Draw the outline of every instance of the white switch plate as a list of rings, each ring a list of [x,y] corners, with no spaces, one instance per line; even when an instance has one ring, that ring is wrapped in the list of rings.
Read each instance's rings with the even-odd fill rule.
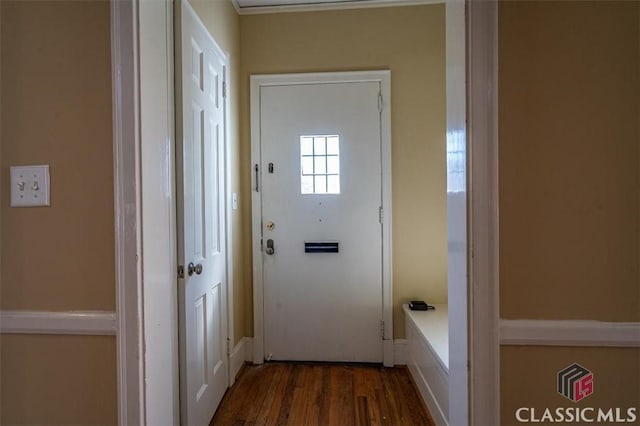
[[[11,207],[27,207],[50,206],[49,169],[49,165],[39,165],[37,166],[15,166],[10,168],[11,182]]]

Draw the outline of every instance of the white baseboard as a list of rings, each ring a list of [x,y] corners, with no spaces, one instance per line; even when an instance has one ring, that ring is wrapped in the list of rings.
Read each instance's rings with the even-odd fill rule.
[[[245,348],[244,357],[244,361],[249,363],[253,362],[253,338],[251,337],[243,337],[244,344]]]
[[[408,340],[404,339],[394,339],[394,365],[407,365],[408,361]]]
[[[500,344],[505,345],[539,345],[543,346],[612,347],[640,347],[640,323],[636,322],[628,323],[595,321],[587,320],[509,320],[501,319],[500,324]]]
[[[245,362],[251,362],[253,358],[252,338],[247,337],[243,337],[235,346],[232,351],[230,355],[230,373],[232,377],[234,382],[237,375],[241,369]]]
[[[422,397],[429,410],[429,412],[434,421],[437,426],[447,426],[448,422],[445,413],[442,412],[439,402],[429,384],[418,367],[409,363],[408,367],[414,382],[417,386]]]
[[[116,313],[109,311],[71,311],[61,312],[39,311],[6,311],[0,311],[0,333],[29,334],[88,335],[116,335]]]

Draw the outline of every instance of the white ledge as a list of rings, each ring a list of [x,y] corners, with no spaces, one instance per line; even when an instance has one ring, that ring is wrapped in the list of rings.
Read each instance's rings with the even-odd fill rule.
[[[70,311],[60,312],[38,311],[0,311],[0,333],[27,334],[59,334],[82,335],[116,335],[116,313],[111,311]]]
[[[627,347],[640,347],[640,322],[607,322],[588,320],[511,320],[501,319],[500,324],[500,341],[502,345],[530,345],[553,346],[572,346]]]

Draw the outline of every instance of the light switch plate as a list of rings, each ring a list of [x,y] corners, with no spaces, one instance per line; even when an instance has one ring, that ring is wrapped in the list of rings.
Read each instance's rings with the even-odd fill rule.
[[[39,165],[37,166],[15,166],[10,168],[11,182],[11,207],[25,207],[50,206],[50,188],[49,165]]]

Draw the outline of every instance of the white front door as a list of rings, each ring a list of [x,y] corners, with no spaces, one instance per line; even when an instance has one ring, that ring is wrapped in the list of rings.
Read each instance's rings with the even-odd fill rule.
[[[383,318],[381,205],[382,195],[380,81],[276,85],[260,88],[260,119],[261,163],[258,167],[257,188],[261,193],[262,251],[264,294],[264,355],[266,360],[297,360],[363,362],[381,362],[383,358],[381,323]]]
[[[184,275],[179,281],[179,317],[181,421],[183,425],[208,425],[227,388],[228,379],[226,340],[227,336],[226,289],[225,176],[224,150],[225,146],[225,101],[223,91],[226,69],[226,59],[186,1],[180,1],[176,8],[176,123],[178,210],[178,248],[179,264],[183,267]]]

